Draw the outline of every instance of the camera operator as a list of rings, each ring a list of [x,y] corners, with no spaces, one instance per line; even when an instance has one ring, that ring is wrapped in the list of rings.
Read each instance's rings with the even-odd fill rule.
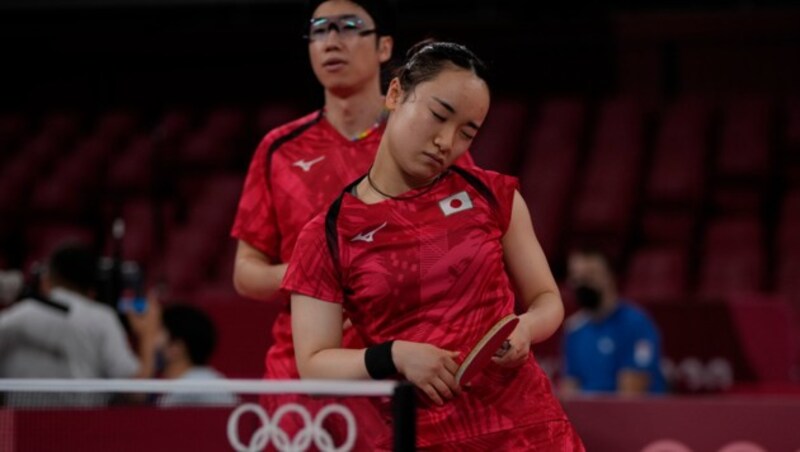
[[[151,378],[154,373],[155,350],[160,324],[160,308],[156,300],[150,300],[144,312],[130,312],[126,314],[138,349],[138,358],[132,350],[117,314],[110,306],[96,301],[98,258],[87,246],[67,242],[53,253],[41,277],[40,296],[23,299],[0,312],[0,378]],[[43,405],[90,405],[101,404],[107,401],[79,395],[52,394],[52,398]]]
[[[24,285],[24,278],[22,273],[18,270],[0,270],[0,310],[4,306],[9,305],[15,301],[16,301],[22,292]]]

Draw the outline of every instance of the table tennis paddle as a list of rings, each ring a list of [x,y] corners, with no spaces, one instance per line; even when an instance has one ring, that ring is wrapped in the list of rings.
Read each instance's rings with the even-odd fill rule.
[[[460,385],[465,385],[481,371],[504,345],[510,335],[519,322],[519,318],[515,315],[511,314],[496,322],[471,350],[459,367],[455,376],[456,382]]]

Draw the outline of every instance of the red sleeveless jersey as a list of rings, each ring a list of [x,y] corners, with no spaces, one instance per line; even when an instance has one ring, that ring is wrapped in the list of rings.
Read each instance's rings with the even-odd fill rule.
[[[470,349],[497,320],[514,312],[514,294],[505,270],[501,239],[508,228],[517,180],[511,177],[473,168],[467,173],[476,177],[489,192],[485,193],[454,171],[449,171],[432,186],[408,193],[419,196],[403,200],[392,199],[369,205],[347,193],[343,194],[335,234],[325,230],[325,214],[318,216],[306,226],[299,239],[283,285],[285,290],[342,305],[365,344],[372,345],[391,340],[403,340],[429,343],[444,349],[460,351],[462,360]],[[491,364],[474,379],[470,388],[440,408],[421,395],[418,416],[418,447],[450,442],[543,422],[566,419],[547,378],[532,357],[520,367],[510,369]],[[327,243],[330,236],[336,239],[338,256],[333,257]]]

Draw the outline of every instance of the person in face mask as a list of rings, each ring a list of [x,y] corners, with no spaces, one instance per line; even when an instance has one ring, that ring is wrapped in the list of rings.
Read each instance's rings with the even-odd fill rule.
[[[607,256],[599,250],[587,248],[573,250],[568,257],[568,285],[580,309],[565,321],[565,335],[562,349],[563,373],[559,386],[562,395],[596,392],[630,395],[652,393],[665,393],[666,385],[660,368],[661,354],[661,343],[660,334],[657,327],[644,311],[630,302],[619,297],[614,272]]]

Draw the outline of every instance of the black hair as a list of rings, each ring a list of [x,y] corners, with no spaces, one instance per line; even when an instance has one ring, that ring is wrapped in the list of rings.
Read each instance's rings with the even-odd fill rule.
[[[432,79],[449,66],[454,66],[471,71],[478,77],[486,82],[488,87],[488,69],[484,62],[465,46],[457,43],[438,41],[429,39],[419,42],[410,48],[406,55],[406,62],[397,71],[396,76],[399,80],[400,86],[407,95],[412,92],[417,85]]]
[[[364,9],[370,16],[375,24],[377,36],[394,36],[396,29],[396,9],[393,1],[389,0],[348,0]],[[329,0],[310,0],[306,2],[306,20],[303,31],[306,32],[308,27],[308,20],[312,19],[315,10],[323,3]]]
[[[97,288],[98,269],[98,256],[91,247],[83,243],[74,241],[66,241],[59,245],[49,258],[48,269],[51,279],[58,285],[62,285],[66,288],[86,294]]]
[[[572,254],[589,257],[594,257],[600,259],[612,275],[617,275],[619,264],[606,247],[599,245],[601,244],[590,242],[582,242],[574,245],[571,249],[570,254]]]
[[[180,304],[173,304],[164,308],[162,315],[162,321],[169,335],[171,340],[180,340],[184,343],[193,364],[198,365],[203,365],[207,363],[216,345],[216,331],[212,321],[206,313],[198,308],[192,306]]]

